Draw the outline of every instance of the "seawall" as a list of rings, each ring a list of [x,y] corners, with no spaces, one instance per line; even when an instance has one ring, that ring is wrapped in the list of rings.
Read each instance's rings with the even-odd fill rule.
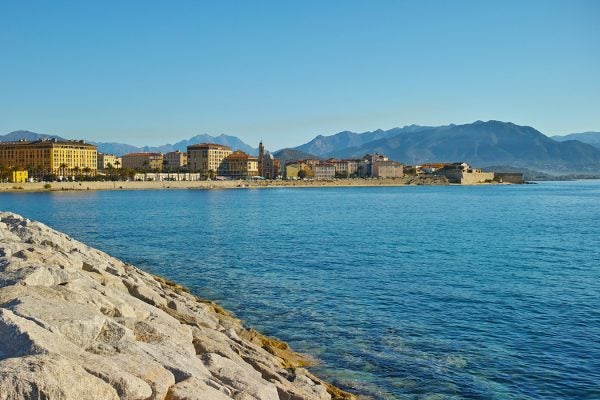
[[[93,399],[220,400],[305,400],[354,399],[353,395],[340,390],[310,373],[306,368],[312,362],[309,357],[294,352],[284,343],[243,326],[242,322],[216,304],[194,296],[180,285],[147,273],[39,223],[12,213],[0,212],[0,400],[35,398],[73,400]]]

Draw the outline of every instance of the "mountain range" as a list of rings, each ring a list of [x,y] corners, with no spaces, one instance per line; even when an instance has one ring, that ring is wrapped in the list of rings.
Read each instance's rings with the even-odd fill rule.
[[[556,141],[531,127],[517,125],[509,122],[491,121],[477,121],[470,124],[431,127],[411,125],[401,128],[395,128],[385,131],[380,130],[358,134],[344,131],[331,136],[318,136],[309,142],[293,149],[314,154],[322,158],[356,158],[368,153],[383,153],[391,159],[408,164],[419,164],[429,162],[444,162],[465,161],[475,166],[484,167],[494,165],[510,165],[516,167],[531,168],[548,172],[600,172],[600,149],[579,140]]]
[[[579,133],[551,138],[531,127],[493,120],[460,125],[430,126],[409,125],[405,127],[359,133],[347,131],[328,136],[320,135],[300,146],[280,150],[273,153],[283,163],[288,160],[311,158],[357,158],[369,153],[382,153],[394,160],[409,164],[417,164],[429,162],[446,162],[465,161],[477,167],[504,165],[519,168],[527,168],[550,173],[600,173],[600,132]],[[139,147],[120,143],[96,143],[100,152],[120,155],[132,152],[147,151],[166,152],[176,150],[185,151],[189,144],[207,142],[218,143],[256,155],[258,150],[236,137],[226,135],[212,136],[204,134],[172,144]],[[61,138],[59,136],[39,134],[27,131],[16,131],[0,137],[0,141],[11,141],[20,139],[33,140],[45,137]]]
[[[257,155],[259,150],[247,144],[240,139],[234,136],[225,135],[213,136],[206,134],[192,136],[190,139],[182,140],[174,144],[167,144],[159,146],[144,146],[140,147],[122,143],[108,142],[88,142],[97,146],[99,152],[121,156],[128,153],[139,152],[159,152],[164,153],[177,150],[185,152],[188,145],[200,143],[215,143],[228,146],[235,150],[241,150],[249,154]],[[48,138],[55,138],[61,140],[68,140],[56,135],[42,134],[21,130],[9,133],[5,135],[0,135],[0,141],[14,141],[22,139],[27,140],[38,140]]]
[[[551,138],[557,141],[563,142],[569,140],[576,140],[593,145],[595,147],[600,149],[600,132],[584,132],[582,133],[574,133],[562,136],[552,136]]]

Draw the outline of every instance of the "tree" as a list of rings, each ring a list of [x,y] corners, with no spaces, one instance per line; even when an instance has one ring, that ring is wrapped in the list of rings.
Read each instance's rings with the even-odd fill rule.
[[[298,178],[303,179],[307,176],[307,174],[305,170],[301,169],[298,172]]]
[[[148,180],[147,179],[147,174],[148,170],[149,162],[150,161],[146,160],[141,164],[143,165],[144,177],[144,181]]]
[[[75,166],[72,170],[73,170],[74,175],[78,177],[79,173],[80,173],[81,169],[79,166]]]
[[[114,180],[114,169],[115,169],[111,163],[108,163],[106,168],[108,172],[110,180]]]
[[[9,166],[5,164],[1,164],[0,167],[0,181],[8,180],[9,179],[11,170]]]
[[[59,166],[59,167],[61,171],[61,180],[63,180],[65,175],[65,172],[68,166],[66,163],[61,163]]]
[[[34,167],[33,175],[34,173],[35,178],[39,180],[44,174],[43,166],[40,164],[39,164]]]
[[[92,170],[91,168],[86,166],[86,167],[83,168],[83,171],[86,176],[89,176]]]
[[[214,170],[210,169],[208,172],[208,175],[209,179],[214,179],[216,175]]]

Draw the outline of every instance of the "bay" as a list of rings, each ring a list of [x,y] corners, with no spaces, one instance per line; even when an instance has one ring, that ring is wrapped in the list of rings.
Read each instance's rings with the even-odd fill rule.
[[[295,349],[313,355],[321,361],[313,371],[347,389],[379,399],[471,398],[508,399],[600,398],[600,181],[577,181],[508,186],[403,187],[63,192],[0,194],[0,210],[13,211],[46,224],[150,272],[159,274],[188,286],[195,294],[217,301],[258,330],[286,341]]]

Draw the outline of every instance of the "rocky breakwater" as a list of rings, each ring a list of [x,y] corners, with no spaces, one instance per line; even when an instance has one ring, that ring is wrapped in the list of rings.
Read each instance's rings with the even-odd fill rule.
[[[249,400],[256,399],[353,399],[350,395],[317,378],[306,370],[307,360],[283,343],[244,327],[241,322],[215,304],[192,295],[179,285],[149,274],[73,239],[44,225],[11,213],[0,213],[0,399],[181,399]]]

